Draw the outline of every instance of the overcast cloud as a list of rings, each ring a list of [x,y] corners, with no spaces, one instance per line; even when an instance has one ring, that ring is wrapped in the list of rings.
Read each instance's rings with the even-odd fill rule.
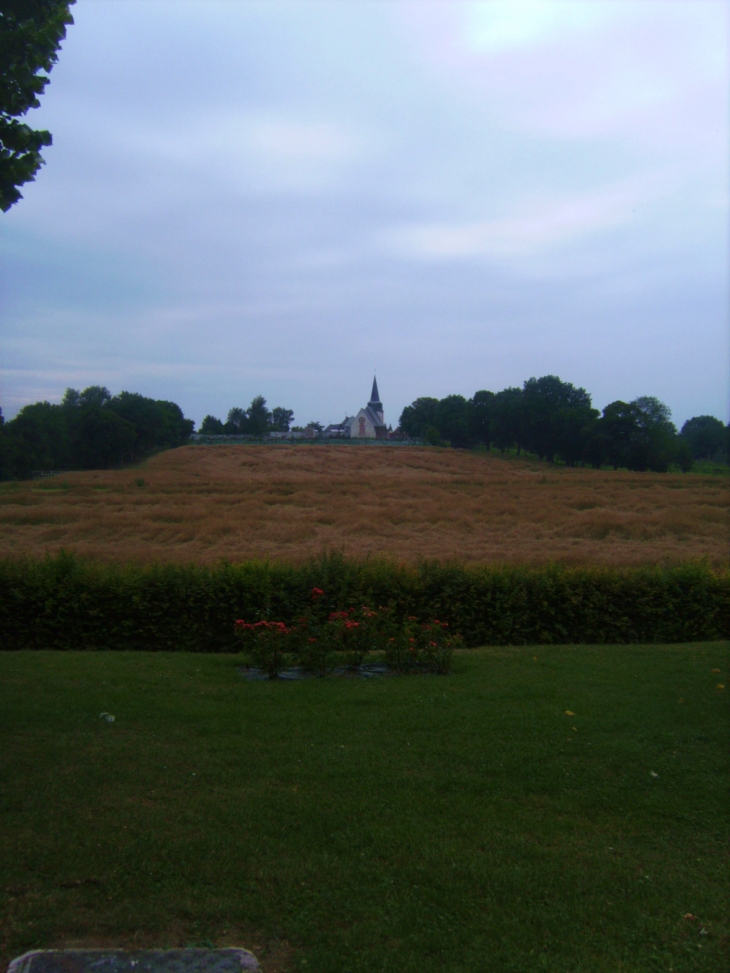
[[[232,0],[80,0],[41,107],[27,121],[54,133],[46,164],[19,204],[0,219],[3,413],[40,399],[59,401],[65,388],[100,384],[176,401],[198,422],[263,394],[270,404],[294,408],[297,422],[342,420],[366,402],[374,369],[390,424],[414,397],[500,389],[549,372],[588,389],[599,409],[614,399],[654,394],[671,406],[676,423],[707,412],[728,420],[728,233],[729,5],[721,0],[493,0],[485,3]]]

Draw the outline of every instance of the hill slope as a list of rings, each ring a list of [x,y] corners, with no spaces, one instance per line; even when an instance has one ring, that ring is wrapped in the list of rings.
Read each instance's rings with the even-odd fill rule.
[[[298,561],[326,550],[340,550],[349,556],[387,555],[404,561],[422,557],[468,561],[632,565],[677,562],[704,556],[714,565],[727,564],[729,494],[726,481],[709,477],[569,469],[475,453],[436,449],[285,445],[279,446],[185,447],[158,455],[138,471],[86,472],[32,483],[6,484],[0,490],[0,555],[53,553],[62,547],[103,560],[239,560],[264,557]]]

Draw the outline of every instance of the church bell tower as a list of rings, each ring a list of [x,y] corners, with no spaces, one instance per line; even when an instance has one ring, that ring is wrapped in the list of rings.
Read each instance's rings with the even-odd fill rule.
[[[384,417],[383,406],[380,400],[376,377],[374,377],[370,400],[368,403],[368,408],[372,410],[378,417],[381,423],[384,424]]]

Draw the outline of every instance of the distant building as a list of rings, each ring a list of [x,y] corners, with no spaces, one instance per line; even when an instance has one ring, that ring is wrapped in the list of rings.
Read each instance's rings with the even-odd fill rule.
[[[370,400],[365,408],[360,409],[356,415],[345,418],[342,423],[329,425],[323,432],[323,436],[327,438],[355,438],[388,439],[388,429],[384,421],[384,415],[383,406],[379,396],[376,377],[374,378]]]

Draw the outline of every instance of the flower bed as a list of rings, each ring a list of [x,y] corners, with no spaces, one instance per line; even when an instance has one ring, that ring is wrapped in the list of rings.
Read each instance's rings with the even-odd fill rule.
[[[400,617],[391,606],[374,607],[364,606],[326,613],[319,605],[325,591],[313,586],[310,607],[292,624],[262,618],[252,623],[239,618],[233,626],[250,666],[267,674],[270,679],[278,678],[284,669],[293,667],[322,677],[342,669],[356,671],[377,657],[392,671],[399,674],[430,673],[449,674],[454,649],[464,644],[460,634],[450,634],[448,623],[438,619],[423,621],[412,615]]]

